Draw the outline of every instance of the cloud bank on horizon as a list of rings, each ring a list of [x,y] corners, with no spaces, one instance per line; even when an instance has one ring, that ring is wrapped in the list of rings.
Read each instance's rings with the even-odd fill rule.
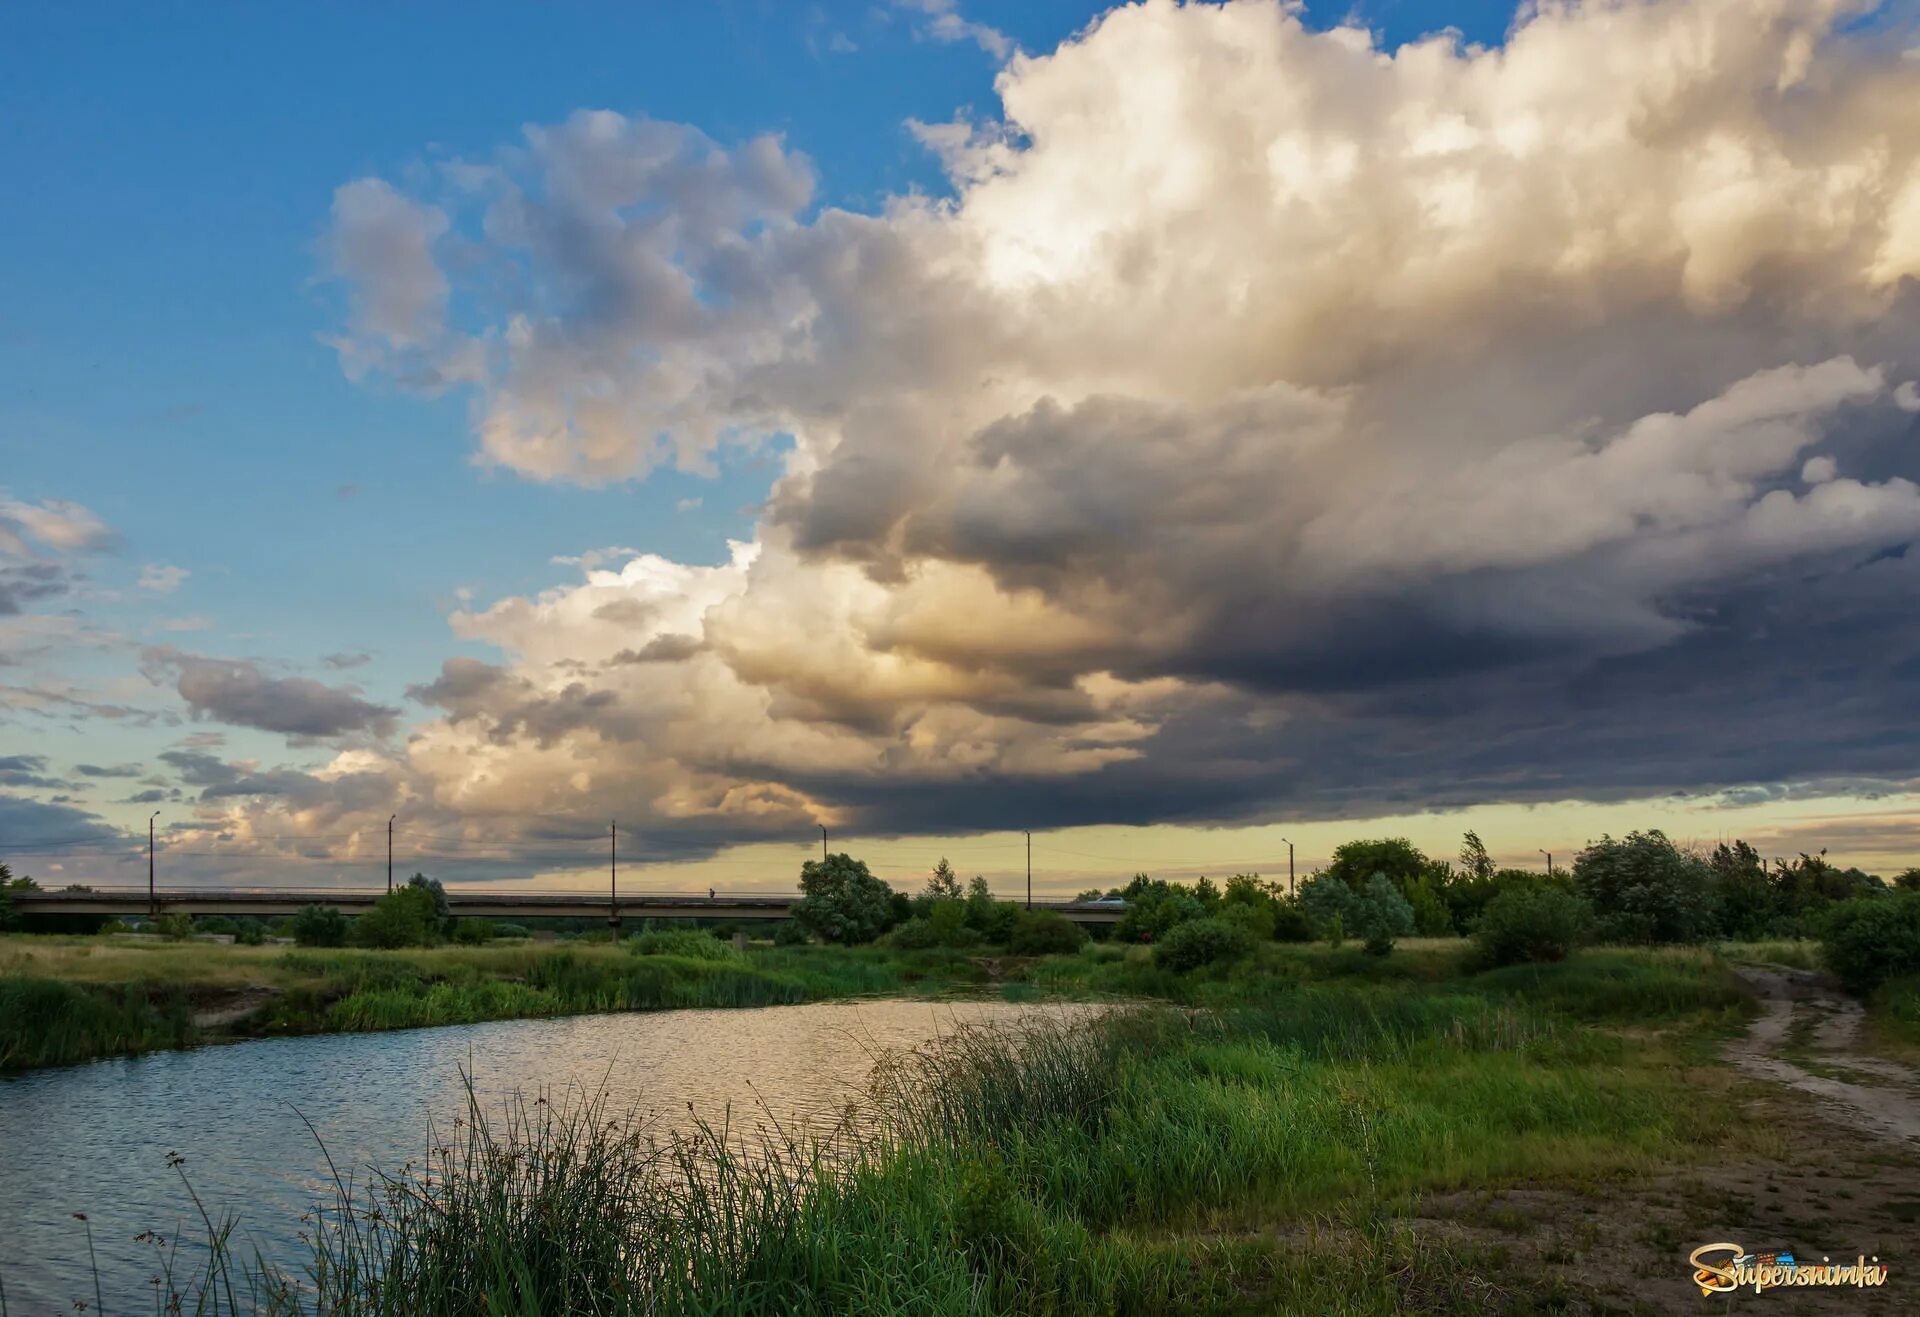
[[[913,125],[951,177],[951,197],[897,196],[875,215],[814,206],[817,166],[774,135],[722,145],[695,128],[595,109],[528,129],[492,157],[338,188],[323,254],[349,305],[333,344],[349,376],[471,398],[477,461],[531,480],[601,484],[708,467],[726,446],[776,445],[785,464],[751,536],[716,566],[583,552],[577,582],[455,613],[455,635],[496,647],[502,661],[455,658],[409,693],[431,713],[395,739],[395,711],[343,688],[162,648],[147,656],[198,716],[347,744],[327,769],[258,771],[193,757],[204,825],[234,837],[378,831],[395,807],[457,835],[540,844],[549,816],[620,817],[660,854],[801,834],[817,820],[864,832],[1348,816],[1499,801],[1599,800],[1769,782],[1869,790],[1909,783],[1920,656],[1920,460],[1920,62],[1844,0],[1663,0],[1538,6],[1494,49],[1440,36],[1387,51],[1357,27],[1315,31],[1272,0],[1186,6],[1155,0],[1112,12],[1049,54],[1004,53],[998,120]],[[0,605],[33,585],[28,519],[0,504]]]

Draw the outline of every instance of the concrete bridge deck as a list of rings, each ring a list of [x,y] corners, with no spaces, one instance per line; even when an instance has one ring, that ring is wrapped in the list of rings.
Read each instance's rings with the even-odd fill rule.
[[[608,893],[450,889],[446,894],[452,915],[501,919],[534,918],[778,920],[786,917],[800,897],[786,894],[699,894],[647,892],[611,897]],[[331,906],[349,915],[366,911],[386,889],[261,889],[160,887],[151,894],[143,887],[94,888],[85,892],[45,891],[14,893],[14,906],[19,914],[88,914],[113,916],[182,915],[283,916],[313,904]],[[1126,911],[1124,905],[1102,902],[1034,901],[1031,908],[1055,912],[1083,925],[1116,923]]]

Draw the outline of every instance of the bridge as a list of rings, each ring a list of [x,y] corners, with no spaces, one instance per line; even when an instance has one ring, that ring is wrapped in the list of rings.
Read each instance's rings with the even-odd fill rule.
[[[330,906],[347,914],[365,913],[385,893],[385,889],[189,888],[104,887],[83,891],[28,891],[13,894],[14,909],[21,915],[85,914],[107,916],[211,915],[275,917],[289,915],[308,905]],[[653,892],[616,896],[605,893],[487,889],[449,889],[445,896],[453,916],[496,918],[591,918],[618,921],[653,919],[775,920],[786,918],[800,897],[788,894],[694,894]],[[1126,910],[1119,902],[1035,901],[1030,908],[1054,912],[1083,925],[1117,923]]]

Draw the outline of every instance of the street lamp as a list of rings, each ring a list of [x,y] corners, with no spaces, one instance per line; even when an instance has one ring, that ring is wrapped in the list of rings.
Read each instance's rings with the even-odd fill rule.
[[[155,888],[155,863],[154,858],[155,844],[154,821],[160,811],[155,810],[149,820],[149,919],[157,919],[157,900]]]
[[[1294,843],[1284,837],[1279,839],[1288,845],[1289,855],[1289,898],[1293,897],[1295,893]]]
[[[1551,879],[1553,873],[1552,854],[1548,851],[1542,850],[1537,852],[1545,856],[1547,864],[1547,876]]]

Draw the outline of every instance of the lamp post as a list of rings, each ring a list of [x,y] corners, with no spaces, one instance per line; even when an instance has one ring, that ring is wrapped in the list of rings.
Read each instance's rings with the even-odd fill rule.
[[[149,919],[157,919],[157,899],[155,887],[155,840],[154,821],[160,811],[155,810],[149,820]]]
[[[1280,839],[1287,844],[1289,853],[1289,897],[1292,898],[1295,894],[1294,844],[1284,837]]]
[[[387,862],[386,885],[389,895],[393,890],[393,827],[397,815],[392,815],[389,820],[387,826]]]
[[[1538,852],[1545,856],[1547,865],[1547,875],[1550,880],[1553,875],[1553,869],[1552,854],[1548,851],[1542,850]]]
[[[822,840],[822,859],[823,863],[827,861],[828,857],[828,837],[826,825],[820,825],[820,829]]]

